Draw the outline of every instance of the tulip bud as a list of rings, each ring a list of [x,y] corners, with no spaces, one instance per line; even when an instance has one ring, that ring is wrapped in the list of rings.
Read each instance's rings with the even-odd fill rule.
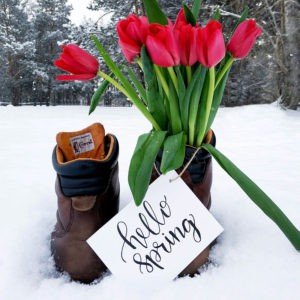
[[[187,24],[183,9],[181,9],[177,17],[174,28],[174,33],[177,43],[179,47],[180,57],[180,61],[182,65],[187,66],[192,66],[197,60],[197,53],[196,34],[196,30],[199,26],[197,23],[195,28],[191,24]]]
[[[176,19],[175,25],[174,27],[176,28],[182,25],[182,24],[187,25],[186,18],[184,13],[184,9],[182,8],[179,12]]]
[[[262,31],[260,27],[256,27],[256,22],[253,20],[248,20],[243,22],[237,27],[237,28],[234,33],[227,46],[227,49],[235,59],[240,59],[245,57],[249,52],[253,46],[254,43],[257,37],[261,35]]]
[[[97,76],[97,74],[99,67],[99,63],[96,58],[95,58],[87,52],[79,47],[73,44],[69,44],[68,46],[62,45],[63,53],[59,55],[61,59],[54,62],[54,65],[63,70],[71,73],[74,75],[62,75],[57,77],[56,80],[77,80],[84,81],[89,80]]]
[[[222,31],[222,27],[220,23],[212,19],[204,28],[197,28],[197,49],[198,59],[201,64],[207,68],[211,68],[217,64],[222,60],[226,53],[223,35]]]
[[[172,30],[170,25],[163,26],[159,24],[154,23],[149,25],[149,31],[146,40],[146,47],[150,57],[153,62],[158,65],[164,67],[170,67],[179,64],[180,60],[180,56],[178,46],[176,41]]]
[[[119,43],[126,58],[128,62],[132,63],[133,59],[139,55],[141,51],[141,48],[145,41],[149,25],[148,19],[143,16],[139,19],[136,15],[130,14],[126,19],[121,21],[117,23],[117,30],[119,37]]]
[[[196,28],[191,25],[192,24],[188,24],[186,25],[182,25],[174,30],[174,34],[179,47],[180,57],[180,61],[182,65],[187,66],[192,66],[197,60],[197,54],[196,33]]]

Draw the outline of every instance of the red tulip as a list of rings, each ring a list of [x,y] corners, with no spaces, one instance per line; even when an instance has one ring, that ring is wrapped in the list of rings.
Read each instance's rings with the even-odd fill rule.
[[[234,33],[227,46],[227,49],[231,54],[234,58],[239,59],[244,58],[249,52],[253,46],[254,43],[257,37],[261,35],[262,31],[260,27],[256,27],[256,22],[253,20],[249,20],[242,22],[237,28]]]
[[[226,49],[225,51],[225,46],[222,31],[222,27],[220,23],[212,19],[204,28],[197,28],[197,43],[198,59],[201,64],[207,68],[211,68],[217,64],[222,60],[225,55]]]
[[[191,24],[187,24],[183,9],[181,9],[177,17],[176,22],[174,28],[174,34],[179,47],[180,55],[180,62],[185,66],[190,66],[194,64],[197,60],[197,55],[196,32],[196,28],[200,26],[197,23],[195,28]]]
[[[179,64],[180,60],[180,56],[178,46],[170,25],[163,26],[159,24],[154,23],[150,24],[148,34],[146,40],[146,47],[150,57],[153,62],[158,65],[164,67],[170,67]]]
[[[62,75],[57,77],[56,80],[79,80],[84,81],[89,80],[97,76],[97,74],[99,67],[99,62],[94,57],[84,50],[77,46],[73,44],[69,44],[68,46],[62,45],[63,53],[59,55],[61,59],[54,62],[54,65],[61,69],[71,73],[74,75]]]
[[[173,27],[177,28],[181,26],[182,25],[187,25],[186,18],[184,13],[184,9],[182,8],[179,12],[176,19],[175,26]]]
[[[196,28],[189,24],[185,25],[183,24],[175,29],[174,30],[174,34],[179,47],[180,57],[180,62],[185,66],[190,66],[194,64],[197,60],[197,54],[196,33]]]
[[[140,18],[133,14],[130,14],[127,19],[121,21],[117,23],[117,30],[119,37],[119,43],[126,58],[128,62],[132,63],[133,58],[137,57],[140,53],[142,45],[145,43],[146,36],[148,31],[149,23],[147,18],[143,16]]]

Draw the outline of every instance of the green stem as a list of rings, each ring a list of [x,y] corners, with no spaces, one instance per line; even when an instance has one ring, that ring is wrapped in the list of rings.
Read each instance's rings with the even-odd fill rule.
[[[186,66],[187,78],[187,80],[188,84],[189,84],[192,78],[192,73],[191,66]]]
[[[195,139],[196,137],[195,132],[199,131],[196,125],[197,119],[201,120],[203,118],[204,114],[202,113],[205,108],[205,102],[207,98],[207,94],[208,86],[207,89],[204,83],[205,83],[207,68],[201,66],[201,71],[199,75],[199,77],[190,97],[190,101],[188,118],[189,138],[189,145],[194,145]],[[201,99],[205,99],[203,100],[201,102]]]
[[[137,60],[136,60],[142,71],[143,71],[143,67],[142,63],[141,58],[137,58]]]
[[[215,68],[213,67],[209,69],[209,83],[208,94],[206,102],[205,111],[205,116],[201,127],[197,137],[196,143],[197,147],[200,147],[205,134],[207,124],[209,117],[210,112],[213,98],[214,93],[215,79]]]
[[[215,90],[216,89],[226,72],[230,66],[231,66],[235,59],[232,57],[230,57],[218,75],[217,78],[215,86]]]
[[[182,130],[182,126],[180,116],[180,112],[177,98],[178,94],[178,81],[175,73],[173,69],[174,68],[168,68],[169,73],[171,78],[172,78],[173,84],[175,88],[170,89],[164,76],[159,66],[158,66],[154,64],[154,69],[161,84],[165,92],[169,107],[170,111],[170,121],[172,125],[172,130],[174,134],[178,133]],[[176,88],[176,83],[177,85],[177,91]]]
[[[146,108],[142,101],[138,102],[128,93],[124,87],[115,80],[108,75],[100,71],[98,71],[97,75],[102,77],[112,84],[124,94],[127,98],[131,100],[131,101],[142,113],[151,123],[156,130],[161,130],[161,128],[160,127],[151,114]]]
[[[169,88],[165,78],[160,69],[159,66],[158,66],[154,64],[153,66],[156,73],[160,82],[167,97],[169,100],[170,91],[169,93]]]
[[[130,95],[129,94],[124,87],[115,80],[110,77],[110,76],[100,71],[98,71],[97,75],[102,77],[108,81],[112,84],[124,94],[127,98],[131,99]]]
[[[169,67],[167,68],[170,76],[172,80],[177,93],[177,95],[179,95],[178,84],[178,80],[173,68],[174,67]]]

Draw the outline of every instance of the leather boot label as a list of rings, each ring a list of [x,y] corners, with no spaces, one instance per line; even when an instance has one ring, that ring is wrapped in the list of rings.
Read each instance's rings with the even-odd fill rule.
[[[170,179],[177,176],[176,172],[172,171],[154,181],[150,186],[144,200],[141,205],[137,208],[132,198],[128,205],[102,227],[87,241],[99,257],[115,276],[125,281],[131,281],[139,285],[156,286],[172,280],[185,268],[187,273],[194,273],[208,258],[208,246],[223,231],[222,227],[190,189],[181,178],[170,183]],[[190,264],[197,256],[197,261]]]
[[[75,156],[80,155],[80,154],[94,150],[95,148],[94,142],[92,136],[90,132],[84,134],[70,138],[70,142]]]

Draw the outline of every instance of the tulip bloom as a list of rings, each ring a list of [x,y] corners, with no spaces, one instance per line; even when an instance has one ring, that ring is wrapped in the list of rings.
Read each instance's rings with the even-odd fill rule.
[[[198,59],[201,64],[207,68],[211,68],[217,64],[222,60],[226,53],[223,35],[222,31],[222,27],[220,23],[212,19],[204,28],[197,28],[197,40],[196,38],[197,45]]]
[[[172,30],[172,26],[168,25],[163,26],[159,24],[154,23],[150,24],[148,34],[146,40],[146,47],[149,55],[152,61],[157,65],[164,67],[171,67],[179,64],[180,60],[180,55],[178,46],[174,35]]]
[[[175,37],[179,47],[180,57],[180,61],[182,65],[187,66],[192,66],[197,60],[197,55],[196,32],[196,28],[200,26],[197,24],[195,28],[191,24],[187,24],[183,9],[181,9],[177,17],[173,32],[174,32]]]
[[[79,47],[73,44],[69,44],[68,46],[62,45],[63,53],[59,55],[61,60],[55,60],[54,65],[63,70],[73,74],[74,75],[62,75],[57,77],[56,80],[77,80],[86,81],[91,79],[97,76],[97,74],[99,67],[99,62],[90,54]]]
[[[177,28],[181,26],[182,25],[187,25],[186,18],[184,13],[184,9],[182,8],[179,12],[177,16],[174,28],[176,29]]]
[[[128,62],[132,63],[133,59],[139,55],[141,50],[142,45],[145,43],[146,36],[148,31],[149,23],[147,18],[143,16],[140,18],[133,14],[130,14],[127,19],[121,21],[117,23],[117,30],[119,37],[119,43],[126,58]]]
[[[240,59],[245,57],[249,52],[253,46],[254,43],[257,37],[261,35],[262,31],[260,27],[256,27],[256,22],[253,20],[248,20],[243,22],[237,27],[237,28],[234,33],[227,46],[227,49],[235,59]]]

